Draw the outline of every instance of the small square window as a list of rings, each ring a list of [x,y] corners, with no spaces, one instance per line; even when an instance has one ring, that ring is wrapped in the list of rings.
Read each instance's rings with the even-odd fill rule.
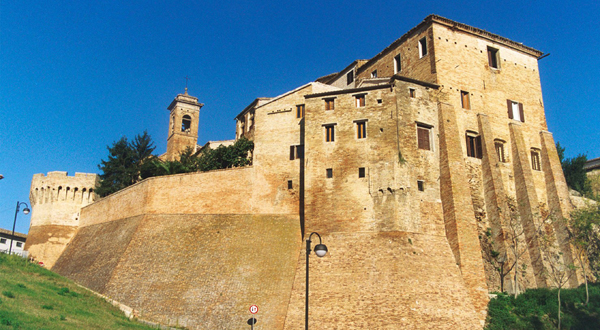
[[[399,73],[401,70],[401,56],[402,55],[398,54],[394,57],[394,71],[395,73]]]
[[[467,156],[481,159],[482,157],[482,149],[481,138],[479,134],[475,132],[467,132],[466,135],[467,152]]]
[[[335,99],[331,98],[332,99],[325,99],[325,110],[334,110],[335,106]]]
[[[372,71],[371,76],[371,78],[377,78],[378,74],[377,70],[373,70],[375,71]]]
[[[326,174],[327,178],[332,178],[333,176],[333,172],[332,168],[328,168],[327,170],[326,168]]]
[[[346,76],[347,78],[347,85],[349,85],[353,83],[354,81],[354,73],[355,72],[352,71],[348,72]]]
[[[24,245],[23,244],[22,242],[16,242],[16,247],[20,248]]]
[[[419,40],[419,50],[420,58],[421,58],[427,55],[427,39],[428,38],[424,37],[423,38]]]
[[[417,181],[418,189],[420,191],[424,191],[424,181],[420,180]]]
[[[412,88],[409,89],[409,94],[411,98],[415,98],[416,96],[416,90]]]
[[[365,176],[365,169],[366,168],[362,167],[357,170],[359,170],[358,173],[358,177],[360,178],[364,178]]]
[[[297,118],[303,118],[305,113],[305,105],[303,104],[299,105],[297,105]]]
[[[0,243],[2,244],[6,244],[7,240],[6,238],[0,238]]]
[[[510,119],[513,119],[519,121],[524,122],[524,115],[523,104],[515,101],[509,100],[507,100],[508,115]]]
[[[356,122],[357,133],[357,137],[358,139],[362,139],[366,138],[366,121],[360,121]]]
[[[382,104],[382,99],[377,99],[377,103],[380,104]]]
[[[431,133],[431,128],[421,124],[417,124],[417,130],[418,148],[424,150],[431,150],[431,145],[430,141]]]
[[[531,155],[532,169],[537,171],[541,171],[540,153],[538,149],[532,149],[531,151]]]
[[[489,67],[492,68],[498,69],[499,67],[499,50],[491,47],[487,47],[488,61]]]
[[[326,142],[334,142],[335,140],[335,125],[325,125],[325,133],[326,137],[325,138]]]
[[[469,92],[465,91],[461,91],[461,104],[463,109],[471,109],[470,104],[470,97]]]
[[[356,107],[364,107],[365,105],[365,96],[364,94],[362,95],[356,95],[355,98]]]
[[[292,180],[288,180],[287,183],[288,190],[294,189],[293,188],[293,182]]]

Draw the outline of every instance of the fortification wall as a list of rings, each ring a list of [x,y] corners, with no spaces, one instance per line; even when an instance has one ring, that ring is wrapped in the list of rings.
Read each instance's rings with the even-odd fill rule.
[[[248,307],[253,303],[261,307],[258,317],[262,329],[282,329],[293,283],[300,246],[300,231],[297,215],[171,214],[147,214],[147,215],[94,224],[81,229],[53,269],[59,273],[73,279],[81,284],[140,311],[142,317],[166,324],[183,326],[193,329],[247,329]]]
[[[68,176],[66,172],[55,171],[47,174],[34,174],[30,191],[30,201],[32,209],[31,222],[25,249],[29,252],[31,257],[43,262],[48,267],[52,267],[77,230],[80,220],[80,208],[93,202],[97,197],[94,192],[99,180],[97,174],[77,173],[73,176]]]

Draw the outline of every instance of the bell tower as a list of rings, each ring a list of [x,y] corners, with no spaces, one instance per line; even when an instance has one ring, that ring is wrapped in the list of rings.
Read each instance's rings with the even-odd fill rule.
[[[188,95],[187,86],[184,94],[178,94],[176,98],[172,101],[168,108],[170,112],[169,132],[168,133],[166,159],[171,160],[178,159],[179,154],[184,151],[187,147],[196,148],[198,136],[199,118],[199,113],[201,108],[204,104],[198,102],[198,98]]]

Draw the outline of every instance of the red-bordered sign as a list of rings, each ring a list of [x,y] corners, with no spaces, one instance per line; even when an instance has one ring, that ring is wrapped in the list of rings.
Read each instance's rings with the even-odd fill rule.
[[[258,306],[256,305],[251,305],[249,309],[252,314],[254,314],[258,313]]]

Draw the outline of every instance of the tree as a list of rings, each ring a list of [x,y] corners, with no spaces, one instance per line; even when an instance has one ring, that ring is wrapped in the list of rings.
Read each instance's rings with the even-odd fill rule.
[[[576,255],[582,269],[584,277],[586,290],[586,306],[589,302],[588,276],[586,269],[586,258],[592,270],[598,270],[600,260],[597,258],[600,251],[600,240],[597,231],[600,225],[600,210],[596,205],[581,209],[577,209],[571,213],[570,229],[571,231],[571,240],[576,250]]]
[[[150,136],[145,130],[144,133],[136,136],[132,142],[128,142],[127,138],[123,137],[117,141],[113,143],[112,147],[107,147],[109,153],[108,160],[101,160],[101,164],[97,166],[103,172],[100,174],[101,182],[96,191],[101,197],[106,196],[131,185],[141,180],[141,171],[144,163],[150,160],[155,156],[151,155],[155,148]]]
[[[581,193],[582,195],[590,197],[592,192],[591,185],[586,172],[584,166],[587,161],[587,156],[584,154],[580,154],[576,157],[572,158],[564,158],[564,153],[565,149],[558,142],[556,146],[559,157],[566,181],[569,187]]]

